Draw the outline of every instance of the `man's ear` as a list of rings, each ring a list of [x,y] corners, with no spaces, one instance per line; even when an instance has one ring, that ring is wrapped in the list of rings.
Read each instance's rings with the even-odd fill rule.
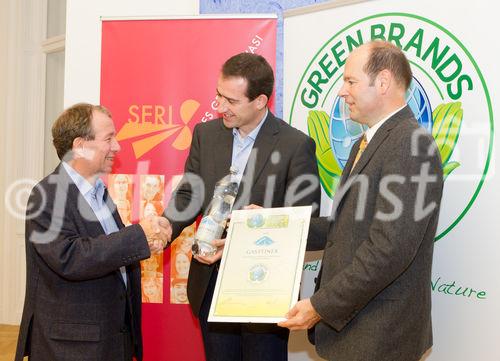
[[[267,105],[268,101],[269,100],[267,96],[263,94],[261,94],[255,99],[256,105],[259,111],[260,110],[264,109]]]
[[[82,137],[78,137],[74,139],[72,145],[72,149],[73,153],[79,157],[83,157],[84,149],[84,140]]]
[[[382,69],[377,76],[377,86],[381,92],[383,94],[388,93],[386,92],[390,89],[392,82],[393,84],[393,78],[392,74],[389,70],[385,69]]]

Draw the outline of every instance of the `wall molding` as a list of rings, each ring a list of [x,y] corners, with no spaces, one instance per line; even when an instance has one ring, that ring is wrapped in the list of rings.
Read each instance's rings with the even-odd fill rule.
[[[63,51],[65,50],[65,35],[60,35],[49,38],[42,42],[42,51],[46,54],[48,54]]]

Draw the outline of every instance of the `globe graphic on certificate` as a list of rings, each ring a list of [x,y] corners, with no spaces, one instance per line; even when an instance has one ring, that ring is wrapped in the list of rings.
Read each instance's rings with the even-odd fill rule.
[[[258,213],[251,216],[247,219],[247,226],[250,228],[258,228],[264,225],[265,221],[265,219],[263,215],[259,213]]]
[[[266,266],[261,264],[257,264],[257,265],[252,266],[249,271],[249,281],[253,283],[260,283],[264,281],[267,277],[268,273],[268,270]]]

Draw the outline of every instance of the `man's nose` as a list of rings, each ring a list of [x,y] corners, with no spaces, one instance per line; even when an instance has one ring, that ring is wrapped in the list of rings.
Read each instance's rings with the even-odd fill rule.
[[[346,85],[346,83],[344,82],[338,93],[338,96],[343,97],[347,96]]]
[[[120,145],[116,139],[117,138],[113,138],[111,149],[111,150],[115,152],[119,152],[121,150],[121,146]]]

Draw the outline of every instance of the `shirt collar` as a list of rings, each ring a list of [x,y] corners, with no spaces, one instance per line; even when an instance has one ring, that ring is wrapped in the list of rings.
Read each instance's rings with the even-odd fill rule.
[[[268,115],[269,110],[267,108],[265,113],[264,116],[258,124],[245,138],[241,138],[241,136],[237,128],[233,128],[233,136],[237,136],[241,139],[244,139],[248,138],[252,140],[254,142],[264,122]]]
[[[367,142],[369,143],[371,139],[372,139],[376,132],[388,119],[401,110],[407,105],[405,103],[403,106],[397,109],[378,122],[370,128],[368,128],[365,132]]]
[[[64,168],[68,174],[79,190],[82,195],[86,196],[91,194],[95,192],[98,199],[102,199],[104,192],[105,186],[103,182],[99,177],[96,181],[95,186],[94,186],[89,182],[72,167],[66,162],[61,162]]]

